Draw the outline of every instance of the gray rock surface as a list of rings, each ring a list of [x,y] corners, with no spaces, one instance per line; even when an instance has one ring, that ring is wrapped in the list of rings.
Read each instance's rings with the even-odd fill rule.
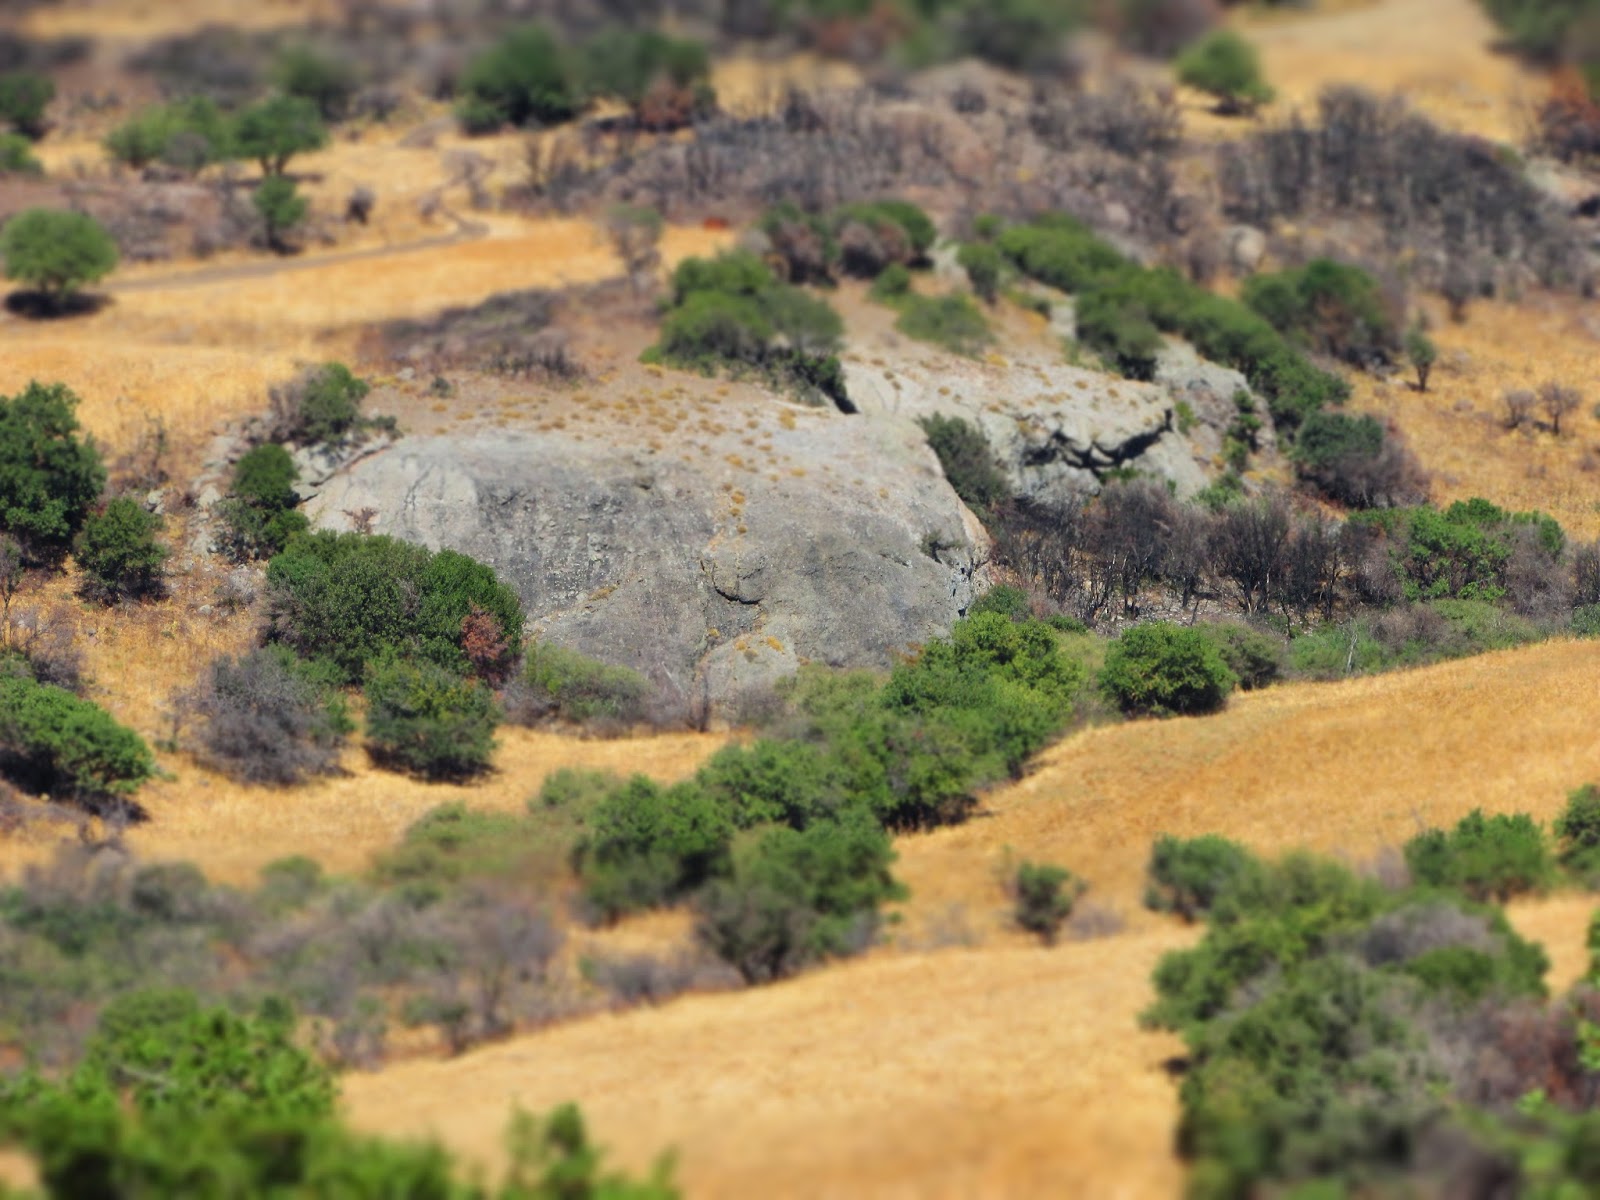
[[[917,427],[902,419],[868,420],[768,401],[737,416],[763,428],[760,461],[744,430],[658,448],[622,429],[611,439],[578,438],[556,430],[409,438],[335,476],[305,508],[316,526],[348,530],[352,512],[376,509],[375,532],[459,550],[490,564],[519,592],[536,635],[648,674],[666,698],[692,712],[728,706],[808,660],[841,666],[884,666],[909,646],[945,631],[970,603],[984,535],[949,487]]]

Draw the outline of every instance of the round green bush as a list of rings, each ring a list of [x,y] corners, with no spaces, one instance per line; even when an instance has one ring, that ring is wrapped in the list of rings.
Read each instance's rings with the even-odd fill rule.
[[[493,734],[502,717],[493,694],[486,686],[431,663],[391,660],[374,668],[368,675],[364,692],[368,707],[366,728],[369,750],[379,763],[432,779],[461,779],[488,770],[495,745]]]
[[[111,500],[101,511],[88,517],[74,544],[74,556],[83,572],[85,591],[108,604],[123,599],[136,599],[158,595],[163,590],[162,569],[169,552],[155,538],[164,522],[134,501],[125,497]]]
[[[1109,647],[1100,678],[1102,688],[1126,714],[1164,717],[1214,712],[1221,708],[1238,681],[1214,643],[1201,632],[1162,621],[1133,627]]]
[[[83,287],[108,275],[118,264],[118,252],[114,240],[94,218],[82,213],[35,207],[12,218],[0,233],[0,256],[4,257],[6,277],[34,288],[50,300],[59,303]]]

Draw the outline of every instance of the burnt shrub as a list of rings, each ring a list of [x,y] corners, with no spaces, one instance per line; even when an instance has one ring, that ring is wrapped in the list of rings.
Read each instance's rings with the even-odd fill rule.
[[[1044,944],[1052,946],[1087,886],[1065,867],[1023,861],[1018,867],[1010,885],[1016,923],[1022,929],[1039,937]]]
[[[524,618],[518,598],[488,567],[451,550],[435,552],[385,536],[321,531],[297,538],[268,564],[269,639],[288,646],[304,657],[328,659],[344,683],[360,682],[366,664],[392,654],[426,659],[460,675],[472,666],[463,643],[464,620],[476,609],[490,615],[498,625],[503,642],[520,646]]]
[[[1213,642],[1198,631],[1160,621],[1128,628],[1108,650],[1100,678],[1102,688],[1123,711],[1131,715],[1172,716],[1212,712],[1221,708],[1238,681]]]
[[[198,740],[202,757],[211,765],[241,782],[288,786],[302,783],[309,777],[336,772],[343,739],[353,728],[343,699],[329,673],[296,658],[283,647],[269,646],[233,658],[225,656],[212,663],[190,701],[202,724]]]
[[[1417,883],[1462,891],[1474,899],[1503,902],[1512,896],[1544,888],[1552,878],[1552,865],[1543,829],[1526,814],[1486,814],[1474,809],[1450,831],[1429,829],[1409,840],[1403,848],[1407,865]]]
[[[485,686],[432,662],[389,660],[370,668],[363,690],[367,706],[365,732],[369,751],[377,762],[431,779],[462,779],[488,771],[495,746],[494,734],[502,715],[492,692]]]
[[[89,516],[74,542],[73,555],[83,574],[82,586],[86,595],[108,605],[125,599],[138,600],[157,597],[164,593],[163,568],[169,552],[155,537],[164,522],[131,499],[120,497],[109,501],[101,510]]]

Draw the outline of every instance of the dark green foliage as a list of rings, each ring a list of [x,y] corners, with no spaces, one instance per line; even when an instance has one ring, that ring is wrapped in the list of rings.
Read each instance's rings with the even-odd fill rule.
[[[1015,907],[1015,919],[1021,928],[1038,936],[1047,945],[1054,944],[1065,921],[1070,917],[1076,902],[1087,886],[1070,871],[1060,866],[1022,861],[1011,884]]]
[[[425,658],[457,673],[472,665],[462,646],[463,624],[476,607],[492,616],[506,645],[519,646],[524,622],[519,600],[487,567],[462,554],[446,550],[435,552],[387,537],[320,531],[296,539],[268,564],[270,611],[269,638],[289,646],[305,657],[329,659],[345,682],[360,682],[366,664],[392,653]]]
[[[1513,896],[1545,888],[1553,877],[1552,865],[1543,829],[1526,814],[1486,814],[1476,809],[1461,820],[1452,831],[1430,829],[1410,839],[1403,848],[1407,864],[1415,881],[1429,886],[1459,890],[1478,900],[1491,899],[1501,903]]]
[[[203,724],[199,740],[206,760],[232,777],[247,782],[286,786],[300,783],[310,776],[335,772],[343,739],[353,728],[343,699],[324,668],[298,660],[283,646],[267,646],[234,658],[222,657],[213,662],[193,700]]]
[[[368,381],[355,375],[344,363],[330,361],[308,370],[284,387],[274,389],[273,399],[277,426],[275,433],[279,439],[303,445],[338,444],[370,428],[392,424],[363,417],[360,406],[371,390]]]
[[[1384,444],[1384,431],[1382,425],[1370,415],[1351,416],[1343,413],[1319,412],[1311,415],[1302,426],[1296,439],[1294,455],[1298,463],[1309,469],[1333,470],[1346,460],[1375,458]]]
[[[114,159],[137,170],[157,161],[194,173],[208,165],[234,158],[233,122],[208,97],[194,96],[141,110],[109,133],[103,145]]]
[[[248,451],[236,464],[230,496],[218,507],[223,524],[222,548],[237,561],[269,558],[281,552],[292,537],[309,529],[309,521],[297,508],[299,498],[294,486],[300,475],[287,450],[278,444],[268,443]]]
[[[1050,0],[991,0],[986,3],[974,3],[957,6],[953,42],[958,54],[977,57],[1007,70],[1025,72],[1045,71],[1057,62],[1061,42],[1064,36],[1083,23],[1086,10],[1080,5],[1055,3]]]
[[[169,552],[155,539],[164,522],[129,498],[114,498],[99,511],[89,516],[74,542],[73,555],[83,573],[84,590],[91,596],[107,604],[126,599],[142,599],[160,595],[163,590],[162,570]]]
[[[1563,868],[1588,881],[1600,877],[1600,787],[1589,784],[1570,792],[1567,806],[1552,828],[1560,842],[1559,861]]]
[[[960,498],[982,519],[1012,496],[1010,486],[987,440],[981,431],[963,418],[935,414],[919,420],[949,482]]]
[[[816,961],[857,952],[869,944],[876,930],[878,905],[905,895],[889,874],[894,855],[885,831],[863,814],[852,814],[840,820],[819,822],[803,830],[774,828],[737,856],[730,879],[712,884],[698,901],[697,937],[736,969],[747,983],[763,983],[787,976]]]
[[[1237,679],[1241,690],[1249,691],[1269,686],[1281,677],[1287,657],[1286,646],[1282,639],[1246,625],[1229,623],[1206,623],[1194,627],[1216,646],[1228,668]]]
[[[327,144],[328,136],[316,104],[300,97],[281,95],[267,99],[240,112],[233,122],[232,149],[237,156],[258,161],[265,176],[282,175],[292,157],[320,149]]]
[[[20,135],[14,134],[0,134],[0,177],[7,175],[17,175],[36,176],[44,174],[42,164],[33,154],[28,140]]]
[[[51,306],[58,308],[87,284],[97,281],[115,270],[119,257],[115,241],[93,217],[83,213],[34,207],[11,218],[0,232],[0,254],[5,260],[6,278],[25,284],[40,293]]]
[[[45,112],[57,92],[54,83],[49,77],[31,72],[0,73],[0,119],[7,123],[16,133],[33,140],[41,138],[46,131]]]
[[[1171,912],[1191,922],[1210,913],[1224,898],[1252,894],[1258,889],[1257,880],[1262,868],[1255,857],[1241,845],[1218,835],[1208,835],[1187,839],[1163,835],[1154,844],[1147,872],[1146,906],[1156,911]]]
[[[535,640],[528,646],[523,680],[528,691],[532,716],[551,716],[578,723],[604,721],[628,724],[642,719],[651,691],[649,681],[629,668],[611,665],[566,648]]]
[[[27,790],[76,800],[94,809],[131,794],[154,773],[155,763],[147,746],[135,732],[121,725],[97,705],[57,687],[42,685],[30,677],[0,675],[0,774]]]
[[[35,382],[13,397],[0,396],[0,531],[15,536],[27,553],[38,560],[58,557],[78,532],[104,486],[106,474],[93,443],[78,440],[77,396],[62,384],[43,385]]]
[[[602,800],[593,813],[590,829],[576,849],[574,859],[585,881],[585,897],[597,914],[608,921],[629,912],[673,902],[714,878],[728,874],[733,826],[728,813],[694,781],[663,788],[644,776],[637,776]]]
[[[652,29],[628,29],[617,27],[598,34],[582,48],[582,71],[584,87],[591,96],[616,98],[626,103],[649,125],[670,125],[676,123],[655,121],[645,101],[669,88],[682,93],[700,93],[696,107],[705,112],[714,105],[714,94],[710,88],[710,56],[704,44],[690,39],[675,38]]]
[[[998,248],[988,242],[972,242],[962,245],[957,255],[957,262],[964,270],[974,293],[986,304],[993,304],[997,299],[1005,261]]]
[[[284,94],[313,103],[326,121],[339,121],[346,115],[357,88],[356,74],[349,62],[333,55],[323,53],[309,46],[295,46],[284,49],[274,67],[274,80]]]
[[[1316,259],[1303,267],[1272,274],[1260,273],[1245,281],[1241,298],[1282,332],[1321,353],[1332,355],[1362,367],[1388,363],[1400,349],[1399,332],[1376,281],[1362,269],[1325,259]]]
[[[745,252],[730,252],[712,260],[692,258],[684,261],[674,273],[671,305],[663,316],[659,341],[645,357],[708,373],[725,368],[736,374],[752,372],[796,389],[806,397],[822,396],[840,405],[848,404],[837,354],[843,331],[841,318],[827,303],[775,278],[760,260]]]
[[[1266,397],[1276,428],[1289,434],[1312,413],[1327,404],[1341,402],[1349,392],[1344,380],[1314,367],[1263,318],[1238,301],[1214,295],[1172,271],[1137,267],[1073,218],[1057,214],[1005,230],[995,244],[1024,274],[1078,297],[1083,339],[1135,374],[1146,371],[1155,346],[1150,331],[1173,333],[1188,339],[1203,356],[1242,371],[1257,393]]]
[[[988,323],[982,312],[966,294],[950,293],[935,297],[927,297],[908,292],[893,302],[901,311],[895,327],[909,337],[934,344],[959,355],[973,357],[991,343],[992,335]]]
[[[1031,616],[1031,606],[1029,596],[1023,589],[1007,584],[1001,584],[990,588],[969,607],[967,615],[974,616],[984,613],[998,613],[1014,620],[1023,620]]]
[[[887,199],[841,206],[830,215],[829,222],[835,236],[840,239],[841,265],[848,274],[872,279],[890,264],[923,265],[937,237],[937,229],[930,217],[919,207],[907,201]],[[866,232],[867,237],[849,236],[845,230],[853,225]]]
[[[1565,533],[1553,518],[1539,512],[1511,513],[1481,498],[1456,502],[1443,511],[1429,507],[1410,508],[1398,515],[1396,566],[1407,599],[1497,600],[1505,596],[1509,582],[1508,568],[1519,539],[1532,537],[1527,549],[1555,563],[1565,546]]]
[[[912,295],[912,276],[910,270],[902,264],[896,263],[886,268],[874,281],[869,291],[871,298],[879,303],[896,304]]]
[[[286,236],[304,221],[309,211],[309,201],[299,194],[295,181],[281,174],[273,174],[263,179],[253,193],[252,203],[262,220],[268,245],[280,252],[287,252]]]
[[[1212,640],[1196,630],[1160,621],[1127,629],[1109,648],[1100,678],[1101,686],[1119,707],[1131,715],[1171,716],[1207,713],[1220,709],[1238,681]]]
[[[363,691],[367,706],[365,734],[369,751],[378,762],[434,780],[467,778],[488,771],[495,746],[494,733],[503,716],[492,692],[479,681],[465,678],[434,662],[392,660],[370,667]]]
[[[1203,37],[1182,53],[1175,64],[1177,76],[1181,83],[1212,95],[1218,101],[1218,111],[1229,114],[1247,113],[1273,98],[1273,92],[1262,77],[1259,59],[1254,47],[1239,35],[1228,30],[1218,30]]]
[[[531,25],[508,34],[469,65],[460,83],[462,99],[457,113],[469,133],[490,132],[506,124],[523,127],[558,124],[572,119],[581,110],[582,100],[568,54],[545,29]]]

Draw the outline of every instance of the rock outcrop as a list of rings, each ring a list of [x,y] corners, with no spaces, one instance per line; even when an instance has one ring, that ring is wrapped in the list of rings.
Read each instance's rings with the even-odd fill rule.
[[[811,660],[839,666],[884,666],[910,645],[944,632],[970,603],[984,534],[952,492],[918,429],[908,421],[851,417],[768,401],[744,414],[746,428],[655,449],[623,430],[613,440],[580,439],[558,430],[409,438],[332,478],[306,508],[317,526],[348,530],[353,514],[375,509],[374,531],[468,553],[493,566],[520,594],[537,635],[648,674],[665,699],[692,713],[735,705],[740,697]]]

